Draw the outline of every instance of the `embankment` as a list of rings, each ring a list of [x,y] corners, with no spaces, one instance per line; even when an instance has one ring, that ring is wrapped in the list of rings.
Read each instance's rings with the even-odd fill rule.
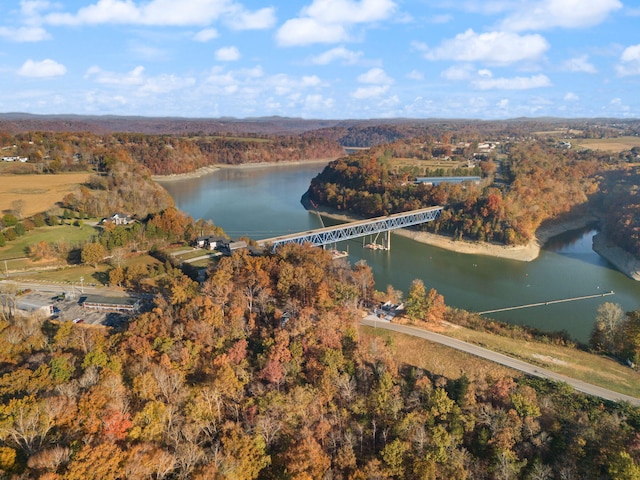
[[[528,262],[535,260],[539,255],[542,247],[550,238],[565,232],[583,228],[597,221],[596,217],[590,215],[574,217],[548,223],[537,230],[536,235],[527,245],[508,246],[483,242],[474,242],[463,240],[456,240],[449,236],[407,229],[398,229],[393,233],[407,237],[419,242],[458,253],[490,256]],[[318,211],[323,215],[342,221],[352,221],[362,219],[355,216],[346,214],[326,207],[318,207]],[[306,208],[311,209],[305,193],[302,202]]]
[[[632,255],[608,240],[605,234],[600,233],[593,237],[593,250],[612,264],[619,270],[636,281],[640,281],[640,261]]]

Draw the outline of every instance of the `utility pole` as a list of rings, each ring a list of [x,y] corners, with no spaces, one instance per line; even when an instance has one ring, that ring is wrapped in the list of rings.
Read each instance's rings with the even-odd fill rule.
[[[83,283],[84,281],[84,277],[80,277],[81,287],[81,293],[84,294]]]

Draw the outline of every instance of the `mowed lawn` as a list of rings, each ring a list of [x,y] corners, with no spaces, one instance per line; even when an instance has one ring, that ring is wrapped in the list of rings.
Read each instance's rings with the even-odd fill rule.
[[[86,225],[80,227],[69,225],[62,225],[50,227],[52,226],[39,227],[12,241],[8,241],[4,247],[0,247],[0,260],[19,258],[25,256],[27,247],[38,242],[43,241],[53,243],[61,240],[73,245],[82,243],[88,241],[99,233],[99,230],[92,226]]]
[[[80,184],[87,182],[91,174],[85,173],[71,173],[31,175],[0,175],[0,212],[11,209],[12,202],[19,200],[24,200],[23,216],[29,216],[46,211],[64,198],[66,194],[74,192]]]

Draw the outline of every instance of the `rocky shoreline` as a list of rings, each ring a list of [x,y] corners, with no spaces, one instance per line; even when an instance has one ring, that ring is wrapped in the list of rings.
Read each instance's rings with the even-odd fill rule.
[[[605,234],[599,233],[593,237],[593,250],[612,264],[620,271],[624,273],[633,280],[640,281],[640,261],[632,255],[608,240]]]
[[[161,175],[154,175],[151,177],[153,181],[160,182],[170,182],[188,179],[198,178],[202,176],[207,175],[218,170],[220,168],[217,166],[208,166],[197,169],[191,172],[181,174]]]
[[[213,165],[200,168],[191,172],[181,174],[161,175],[155,175],[150,178],[157,182],[170,182],[188,179],[198,178],[209,174],[221,169],[243,169],[262,168],[280,166],[315,164],[327,164],[336,158],[330,158],[326,159],[317,159],[297,161],[268,162],[248,163],[234,165],[224,164]]]

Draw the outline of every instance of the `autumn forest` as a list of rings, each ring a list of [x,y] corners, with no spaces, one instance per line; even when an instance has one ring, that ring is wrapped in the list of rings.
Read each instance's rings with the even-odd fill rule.
[[[391,340],[359,324],[363,315],[382,302],[397,300],[403,292],[376,292],[372,270],[365,262],[334,261],[329,253],[309,246],[290,245],[257,256],[244,249],[212,261],[201,276],[168,256],[168,247],[190,246],[199,235],[225,233],[210,221],[193,219],[177,209],[168,193],[152,180],[152,175],[183,173],[210,165],[335,158],[311,184],[307,196],[318,204],[360,216],[384,215],[435,204],[447,207],[431,231],[459,238],[507,244],[526,244],[544,222],[590,210],[607,214],[606,231],[624,249],[640,256],[640,200],[637,152],[614,154],[563,147],[558,139],[531,134],[549,125],[490,122],[315,125],[307,131],[280,132],[283,122],[274,120],[268,132],[207,131],[201,122],[196,133],[131,133],[33,130],[0,132],[0,146],[29,159],[3,175],[54,175],[63,171],[90,171],[89,179],[48,211],[23,219],[17,211],[4,213],[1,237],[6,243],[37,228],[98,218],[123,210],[137,219],[131,226],[105,224],[94,237],[61,253],[56,242],[33,245],[27,254],[34,262],[57,254],[65,263],[106,266],[105,284],[143,297],[144,308],[117,328],[15,315],[18,291],[3,291],[0,307],[0,477],[11,479],[426,479],[640,479],[640,408],[579,394],[565,384],[527,377],[499,367],[445,374],[397,361]],[[448,306],[439,293],[416,280],[405,296],[406,322],[418,326],[446,323],[515,336],[506,326]],[[640,360],[640,312],[615,311],[602,311],[589,345],[575,346],[611,358]],[[478,184],[416,184],[418,175],[469,174],[481,176]],[[517,330],[525,341],[568,344],[566,337]],[[615,135],[615,130],[580,125],[584,136]],[[343,147],[369,147],[348,157]],[[125,260],[149,256],[148,266]],[[487,138],[497,147],[478,153]],[[625,134],[633,134],[638,124],[623,125]]]

